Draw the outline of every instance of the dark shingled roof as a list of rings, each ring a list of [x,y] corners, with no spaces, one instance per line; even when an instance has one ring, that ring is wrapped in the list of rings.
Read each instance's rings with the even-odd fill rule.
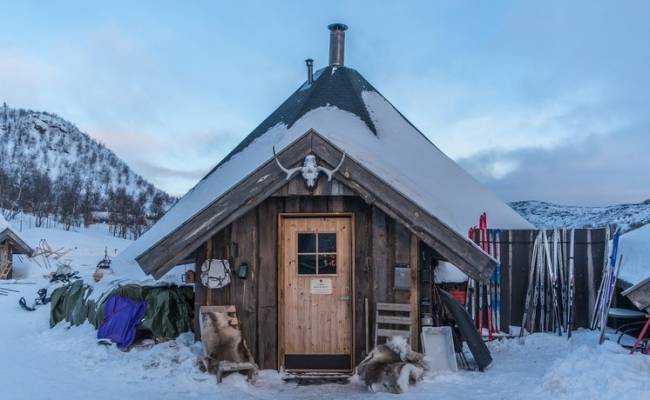
[[[361,95],[363,91],[376,91],[374,87],[359,73],[355,70],[344,66],[328,66],[315,72],[312,84],[306,82],[297,90],[257,127],[206,176],[212,172],[221,165],[227,162],[230,158],[244,149],[257,138],[279,123],[285,123],[289,128],[304,115],[310,111],[325,106],[333,106],[357,115],[376,136],[377,132],[366,108]]]

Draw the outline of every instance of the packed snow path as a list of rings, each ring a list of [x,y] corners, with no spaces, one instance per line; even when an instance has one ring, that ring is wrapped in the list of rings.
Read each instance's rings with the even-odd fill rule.
[[[304,386],[283,382],[275,371],[262,371],[255,385],[248,385],[243,376],[231,375],[219,386],[214,377],[200,372],[195,365],[200,349],[190,334],[183,335],[178,340],[160,344],[150,348],[137,348],[125,354],[116,348],[97,345],[95,341],[96,332],[89,324],[68,329],[62,324],[51,330],[48,325],[49,307],[41,307],[35,312],[25,312],[17,306],[18,293],[0,299],[0,313],[3,321],[0,333],[0,360],[2,367],[0,378],[0,397],[7,399],[78,399],[153,398],[157,399],[204,398],[306,399],[339,398],[353,399],[370,398],[394,398],[394,394],[370,394],[361,383],[355,380],[348,384]],[[537,334],[527,337],[523,344],[517,339],[492,343],[490,347],[494,358],[493,366],[485,373],[464,371],[454,374],[427,375],[424,381],[401,397],[405,399],[516,399],[524,397],[528,399],[650,399],[650,357],[640,355],[630,356],[620,347],[610,342],[598,347],[595,333],[581,330],[570,340],[550,334]]]

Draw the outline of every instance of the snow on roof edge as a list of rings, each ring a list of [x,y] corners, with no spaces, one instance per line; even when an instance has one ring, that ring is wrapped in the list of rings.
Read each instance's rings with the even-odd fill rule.
[[[464,230],[475,224],[481,212],[488,211],[488,219],[495,214],[509,215],[500,223],[495,224],[501,228],[531,228],[532,226],[493,193],[484,187],[429,140],[411,124],[385,99],[377,92],[366,91],[363,96],[369,113],[377,125],[383,125],[392,113],[398,113],[388,123],[389,129],[376,136],[369,132],[361,119],[354,114],[331,106],[320,107],[307,113],[290,127],[280,123],[270,128],[229,160],[202,179],[184,196],[151,228],[137,241],[119,255],[134,259],[153,247],[176,230],[183,223],[191,219],[272,158],[270,147],[275,146],[282,151],[312,129],[339,148],[347,148],[346,153],[378,177],[449,227],[464,237]],[[435,175],[439,166],[451,169],[451,175],[460,182],[446,180],[444,176],[438,176],[432,181],[430,175],[422,178],[420,184],[414,183],[410,173],[399,170],[404,160],[413,164],[409,157],[402,158],[397,162],[380,147],[392,149],[391,145],[403,146],[404,141],[410,142],[416,152],[429,151],[422,157],[430,162],[424,167]],[[472,211],[463,209],[459,212],[450,209],[457,207],[456,201],[440,201],[438,191],[421,194],[421,182],[453,191],[456,183],[468,185],[473,188],[468,196],[462,196],[459,203],[472,204],[471,197],[477,193],[484,198],[490,207],[471,206]],[[410,137],[407,130],[417,133],[418,140],[424,140],[427,146],[422,146]],[[378,117],[372,101],[386,104]],[[392,169],[386,169],[380,156],[394,164]],[[411,172],[420,172],[417,161]],[[375,153],[365,151],[374,146]],[[394,143],[381,143],[376,140],[383,142],[387,140]],[[472,214],[470,219],[466,217],[468,213]],[[352,143],[352,151],[348,150]]]

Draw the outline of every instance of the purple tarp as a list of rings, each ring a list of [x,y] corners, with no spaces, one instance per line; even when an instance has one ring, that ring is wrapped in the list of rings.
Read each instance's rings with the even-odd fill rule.
[[[133,341],[135,337],[136,326],[141,322],[146,312],[146,304],[143,302],[134,301],[114,294],[107,300],[104,311],[104,318],[98,330],[97,339],[107,339],[116,344],[119,349],[127,348]]]

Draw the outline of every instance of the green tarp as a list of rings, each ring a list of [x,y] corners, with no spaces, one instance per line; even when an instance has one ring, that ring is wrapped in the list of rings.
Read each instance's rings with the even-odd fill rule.
[[[154,338],[175,338],[181,333],[192,330],[192,309],[188,304],[192,304],[191,293],[178,286],[156,287],[131,284],[118,287],[102,295],[97,301],[88,300],[93,288],[79,280],[73,283],[55,289],[51,297],[51,303],[50,326],[52,327],[62,321],[66,321],[72,325],[79,325],[87,320],[97,328],[103,320],[105,302],[113,294],[133,300],[146,302],[147,308],[146,314],[138,329],[149,331]]]

